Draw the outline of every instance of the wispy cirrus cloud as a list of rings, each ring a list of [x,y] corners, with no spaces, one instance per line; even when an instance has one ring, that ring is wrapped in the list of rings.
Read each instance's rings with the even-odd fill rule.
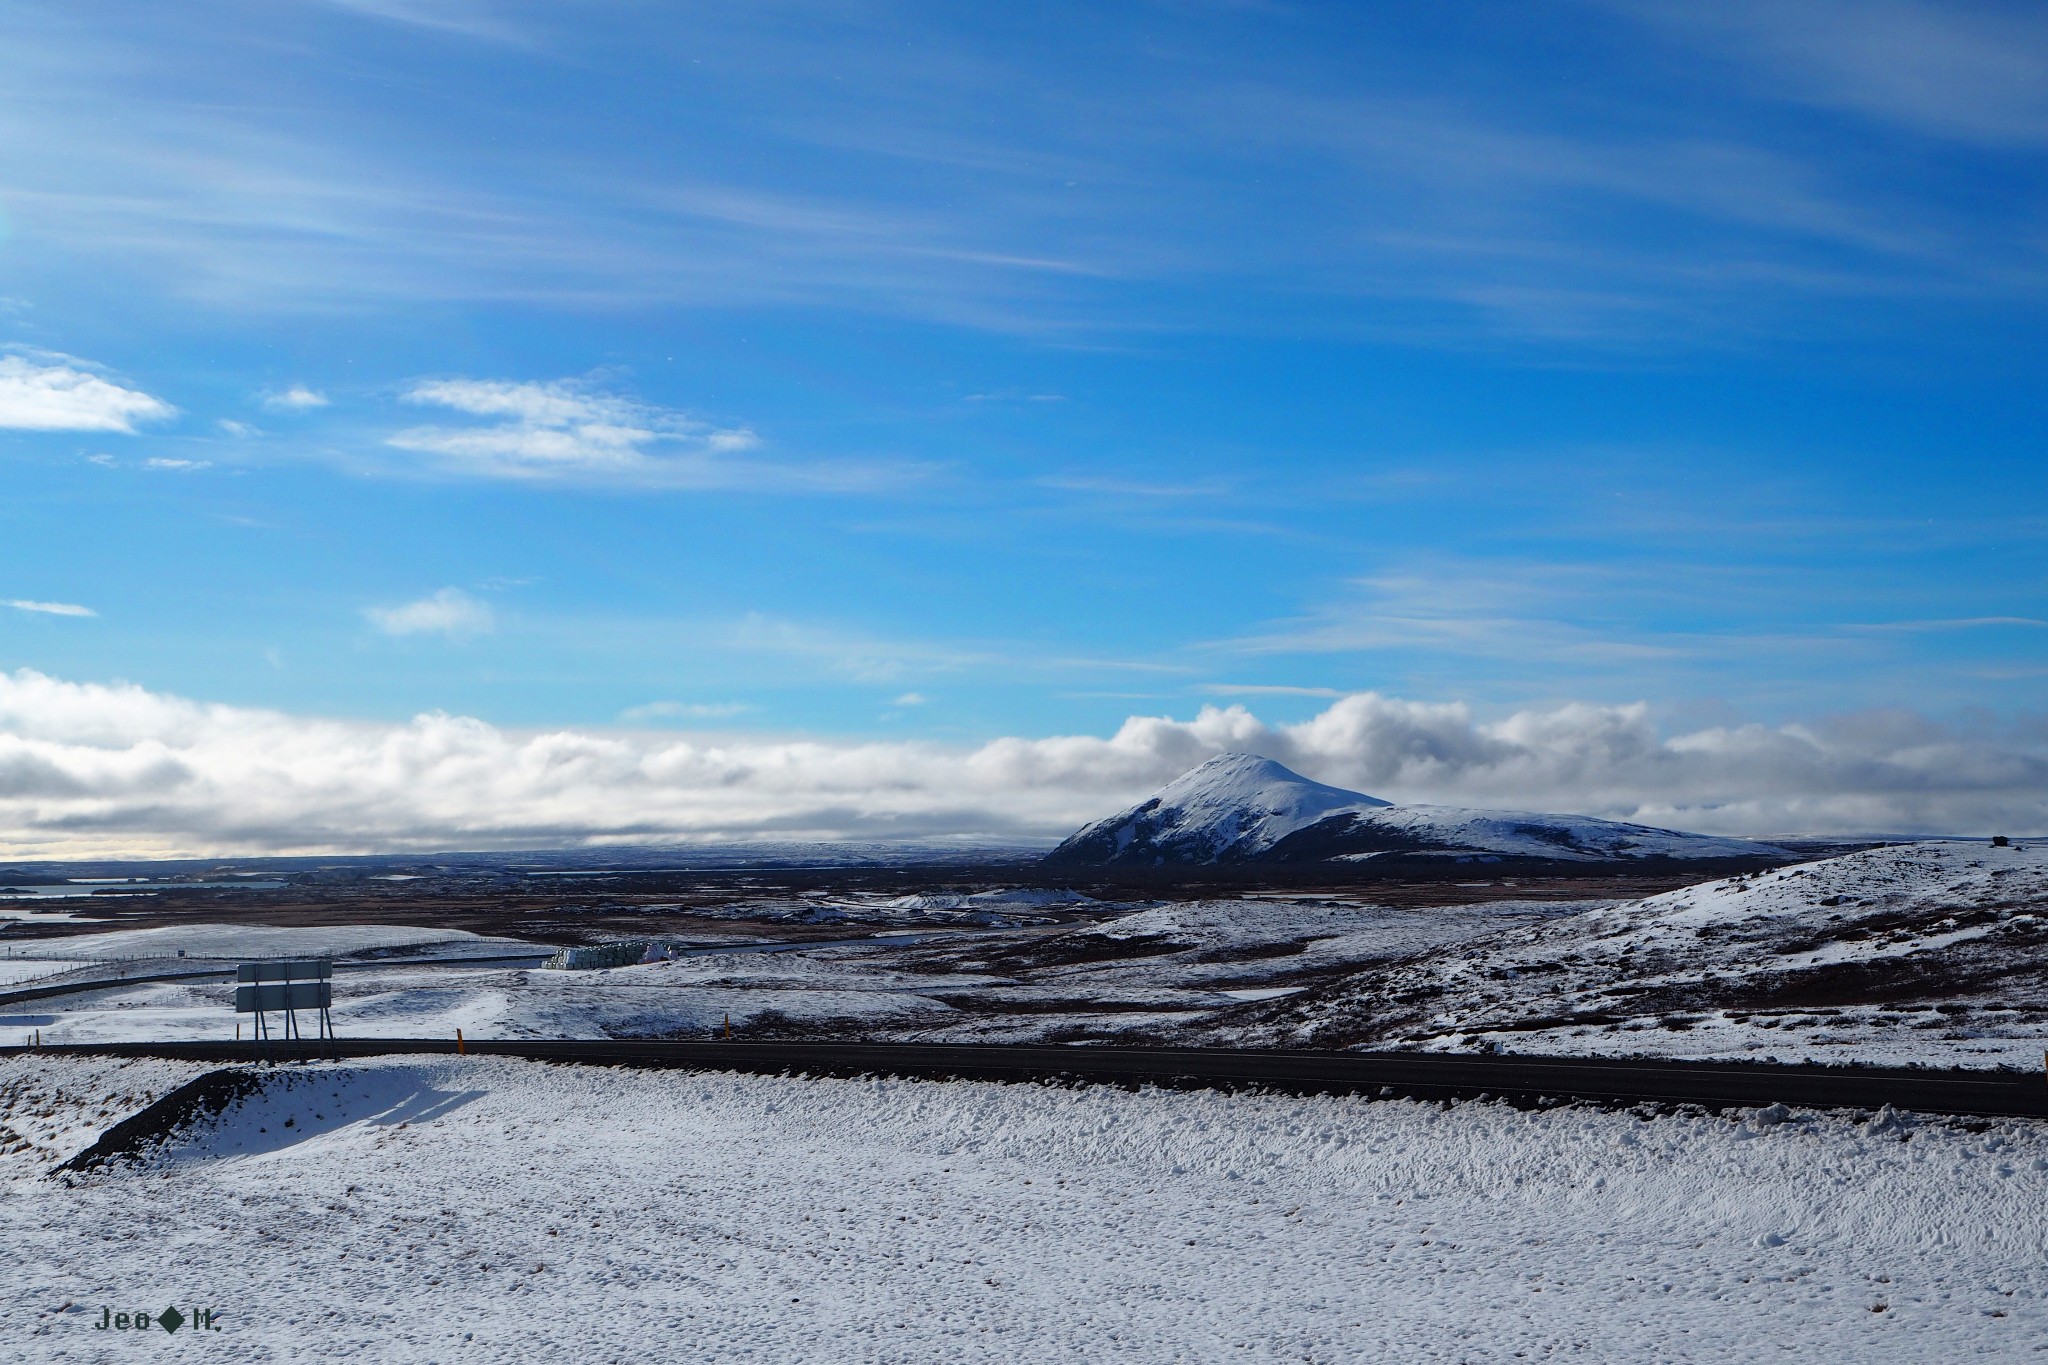
[[[414,427],[394,434],[387,442],[396,448],[438,456],[456,469],[487,477],[515,479],[582,478],[635,481],[718,481],[711,456],[751,449],[759,440],[743,428],[719,429],[684,414],[633,401],[568,380],[533,382],[452,379],[420,382],[403,395],[406,402],[494,420],[486,425]]]
[[[2048,628],[2048,620],[2019,616],[1985,616],[1977,617],[1914,620],[1868,623],[1852,623],[1845,626],[1846,630],[1872,632],[1940,632],[2008,628]]]
[[[1001,665],[1009,656],[1003,648],[912,639],[890,639],[840,628],[790,620],[751,612],[726,628],[724,633],[729,646],[743,652],[781,656],[858,683],[888,683],[914,676],[927,677]]]
[[[2048,142],[2048,16],[2033,5],[1930,4],[1915,0],[1807,0],[1795,5],[1766,0],[1724,0],[1708,6],[1673,0],[1605,0],[1606,5],[1762,74],[1773,92],[1791,101],[1842,110],[1943,138],[2003,147]]]
[[[407,27],[501,43],[523,45],[532,41],[532,35],[505,17],[499,7],[477,0],[313,0],[324,6]]]
[[[1291,696],[1333,699],[1347,695],[1343,690],[1326,687],[1263,684],[1237,684],[1218,683],[1199,685],[1195,691],[1216,696]]]
[[[494,110],[502,92],[454,79],[440,97],[324,69],[293,28],[303,7],[260,8],[220,33],[182,30],[167,10],[106,31],[24,20],[0,47],[0,80],[22,112],[0,107],[0,162],[13,194],[85,259],[147,273],[152,289],[247,308],[358,307],[367,299],[829,308],[1099,338],[1165,327],[1267,326],[1277,306],[1303,321],[1430,339],[1657,340],[1679,344],[1866,301],[2041,294],[2032,210],[2024,196],[1976,195],[1974,218],[1956,213],[1952,182],[1891,147],[1782,137],[1783,99],[1873,112],[1916,133],[1945,128],[1990,146],[2038,146],[2048,121],[2039,19],[2028,13],[1888,0],[1704,6],[1629,0],[1529,21],[1545,55],[1595,45],[1616,78],[1560,83],[1530,50],[1470,32],[1449,68],[1395,16],[1277,29],[1237,7],[1204,7],[1103,19],[1083,49],[1024,58],[979,24],[934,19],[911,36],[837,6],[686,11],[630,5],[526,44],[536,9],[441,0],[324,0],[383,23],[510,42],[506,63],[574,54],[533,90],[536,116],[464,145],[462,110]],[[584,81],[653,53],[727,52],[698,120],[643,124],[644,146],[622,148]],[[1646,89],[1629,75],[1671,58],[1691,56],[1684,78]],[[1267,305],[1243,308],[1220,283],[1257,280]],[[991,98],[1017,115],[997,122],[958,117]],[[353,54],[365,71],[393,60],[380,42]],[[60,130],[35,116],[53,105],[71,111]],[[203,72],[236,70],[227,93]],[[1758,98],[1757,69],[1779,97]]]
[[[136,424],[168,420],[178,411],[164,400],[107,379],[88,363],[67,356],[41,353],[0,355],[0,428],[40,431],[84,431],[135,434]]]
[[[696,721],[730,719],[754,710],[751,704],[734,702],[718,703],[703,703],[659,700],[627,708],[619,713],[619,720],[630,723],[663,720],[679,720]]]
[[[1061,491],[1098,495],[1122,499],[1193,499],[1223,497],[1234,491],[1232,484],[1216,479],[1179,482],[1137,480],[1095,475],[1068,474],[1042,477],[1033,481],[1039,486]]]
[[[389,447],[430,456],[439,472],[461,476],[520,481],[683,489],[774,488],[791,491],[853,491],[897,484],[919,473],[910,466],[778,462],[750,457],[763,441],[746,426],[715,424],[675,410],[633,400],[579,380],[531,381],[459,379],[421,381],[404,393],[404,402],[487,420],[462,426],[436,425],[412,427],[386,437]]]
[[[1,603],[16,610],[30,613],[70,617],[95,617],[99,614],[91,608],[76,604],[25,599],[9,599]]]
[[[748,614],[718,631],[724,643],[734,651],[785,657],[856,683],[889,683],[974,672],[999,671],[1010,677],[1127,673],[1173,675],[1195,672],[1191,664],[1157,659],[1070,655],[1013,641],[889,638],[840,627],[793,620],[757,612]]]
[[[1587,664],[1616,663],[1675,658],[1700,646],[1676,632],[1647,629],[1627,619],[1620,604],[1663,589],[1646,589],[1641,576],[1617,566],[1472,562],[1439,560],[1351,579],[1347,596],[1312,613],[1217,645],[1222,650],[1250,655],[1359,653],[1413,649],[1478,658]],[[1610,615],[1606,622],[1587,621],[1588,604],[1598,600]]]
[[[489,605],[454,587],[446,587],[421,599],[391,607],[373,607],[365,609],[364,616],[383,633],[394,636],[435,634],[457,637],[487,633],[495,628],[495,616]]]

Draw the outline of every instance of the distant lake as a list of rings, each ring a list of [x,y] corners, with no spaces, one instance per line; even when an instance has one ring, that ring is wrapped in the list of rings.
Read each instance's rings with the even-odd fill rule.
[[[112,894],[142,895],[181,889],[279,889],[287,883],[277,880],[258,880],[154,882],[138,879],[72,879],[63,884],[26,886],[0,886],[0,899],[67,899]]]

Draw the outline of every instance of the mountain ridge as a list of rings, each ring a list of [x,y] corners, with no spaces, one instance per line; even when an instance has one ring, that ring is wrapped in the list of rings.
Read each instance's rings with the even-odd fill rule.
[[[1269,758],[1229,752],[1200,764],[1136,806],[1084,827],[1047,854],[1043,862],[1056,866],[1141,866],[1327,862],[1355,864],[1377,859],[1401,859],[1562,862],[1575,864],[1747,860],[1784,863],[1798,856],[1775,845],[1582,816],[1396,803],[1307,779]]]

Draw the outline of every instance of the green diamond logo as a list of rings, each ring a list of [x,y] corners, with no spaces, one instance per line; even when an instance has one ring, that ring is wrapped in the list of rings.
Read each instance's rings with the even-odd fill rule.
[[[158,1318],[159,1323],[167,1333],[174,1333],[183,1325],[186,1320],[176,1307],[172,1306],[166,1309]]]

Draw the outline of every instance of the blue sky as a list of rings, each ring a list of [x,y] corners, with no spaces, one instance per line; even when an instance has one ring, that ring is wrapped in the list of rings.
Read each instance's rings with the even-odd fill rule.
[[[1625,0],[1553,4],[982,6],[337,0],[161,6],[84,1],[0,16],[0,601],[0,667],[295,714],[394,722],[440,710],[504,726],[646,727],[977,744],[997,737],[1108,733],[1127,718],[1239,703],[1286,724],[1359,690],[1507,715],[1519,708],[1646,702],[1659,727],[1839,725],[1879,712],[2013,748],[2041,745],[2048,666],[2042,304],[2048,292],[2048,20],[2035,5]]]

